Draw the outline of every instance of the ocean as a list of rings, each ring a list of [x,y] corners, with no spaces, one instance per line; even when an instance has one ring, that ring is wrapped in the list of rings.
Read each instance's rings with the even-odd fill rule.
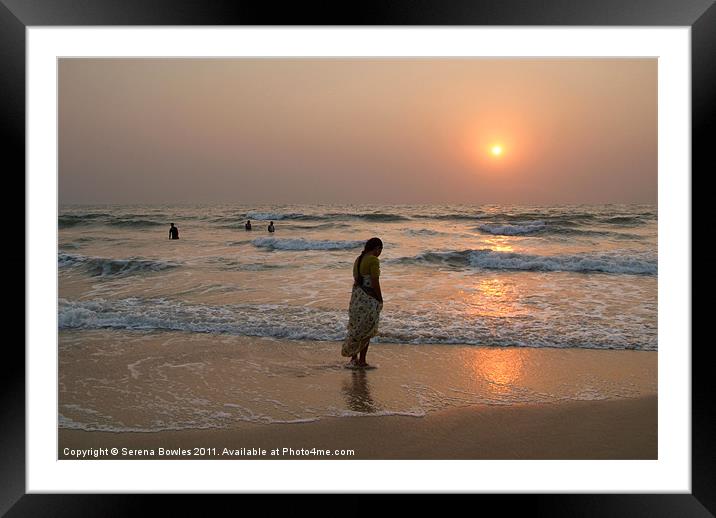
[[[204,402],[215,399],[188,394],[172,414],[167,398],[143,417],[117,418],[121,411],[107,412],[107,400],[95,395],[98,387],[136,395],[135,407],[148,404],[140,395],[158,387],[128,388],[124,384],[138,381],[153,363],[150,349],[122,365],[121,373],[95,378],[78,376],[69,363],[83,361],[76,351],[101,338],[100,358],[130,353],[133,337],[169,338],[206,343],[206,338],[225,345],[232,340],[279,341],[302,355],[314,345],[321,353],[323,369],[341,368],[340,348],[326,345],[344,339],[352,281],[352,265],[366,240],[375,236],[382,238],[381,281],[384,302],[379,334],[372,343],[384,344],[382,360],[394,350],[396,363],[406,361],[405,344],[419,352],[457,345],[497,351],[544,349],[657,351],[657,209],[655,205],[481,206],[393,205],[374,206],[322,205],[157,205],[107,206],[61,206],[58,219],[58,325],[60,333],[60,426],[88,429],[144,430],[222,426],[235,419],[268,422],[300,422],[328,415],[355,414],[346,400],[292,400],[285,389],[270,396],[257,387],[250,401],[237,393],[209,412]],[[437,389],[427,381],[419,388],[402,379],[403,391],[392,391],[375,409],[414,416],[455,402],[449,398],[425,399]],[[543,390],[525,390],[488,394],[471,387],[469,402],[500,403],[549,399]],[[625,387],[593,380],[580,388],[549,392],[570,398],[611,397]],[[290,363],[263,363],[255,358],[254,364],[241,364],[242,380],[287,369]],[[187,390],[180,378],[172,378],[172,398]],[[202,371],[196,361],[176,363],[188,373]],[[168,240],[170,222],[178,227],[180,240]],[[163,360],[154,363],[153,377],[169,368]],[[468,386],[442,388],[464,393]],[[276,232],[267,232],[268,221],[274,221]],[[156,412],[168,413],[165,420],[157,419]],[[321,385],[313,379],[318,399]],[[243,229],[248,218],[254,230]]]
[[[310,340],[341,340],[344,335],[352,280],[351,265],[367,239],[376,235],[385,242],[381,262],[385,304],[378,343],[395,343],[657,350],[657,212],[655,206],[481,207],[431,206],[315,206],[208,206],[204,207],[136,206],[64,207],[59,214],[59,329],[91,329],[166,330]],[[169,222],[179,227],[180,240],[168,240]],[[277,231],[270,235],[266,229],[272,219]],[[247,218],[253,222],[253,231],[243,230]]]

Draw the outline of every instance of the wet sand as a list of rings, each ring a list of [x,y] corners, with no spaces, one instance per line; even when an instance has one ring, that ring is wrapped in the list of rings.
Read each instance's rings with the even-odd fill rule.
[[[243,424],[235,429],[170,431],[142,433],[93,432],[61,429],[59,433],[59,459],[75,458],[64,448],[77,450],[123,448],[139,450],[136,454],[100,455],[99,459],[272,459],[276,460],[301,459],[514,459],[657,459],[657,397],[601,401],[573,401],[548,404],[529,404],[495,407],[479,406],[434,412],[424,417],[376,416],[322,419],[318,422],[290,424]],[[354,455],[310,455],[312,448],[319,450],[354,450]],[[160,448],[190,450],[192,455],[160,454]],[[194,448],[216,449],[209,452],[191,451]]]
[[[357,372],[343,368],[346,359],[339,356],[340,344],[333,342],[287,341],[175,332],[157,333],[100,330],[60,332],[60,362],[58,459],[79,458],[122,459],[245,459],[250,458],[283,459],[657,459],[657,353],[636,351],[373,344],[367,359],[379,368]],[[186,449],[178,455],[159,450]],[[146,450],[123,455],[121,449]],[[111,448],[119,448],[120,455],[111,455]]]

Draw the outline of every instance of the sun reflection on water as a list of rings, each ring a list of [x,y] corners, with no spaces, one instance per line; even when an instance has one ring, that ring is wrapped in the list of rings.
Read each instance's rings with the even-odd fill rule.
[[[513,391],[516,386],[524,384],[525,366],[523,351],[517,348],[500,348],[495,350],[485,349],[470,351],[465,357],[465,368],[477,383],[487,382],[488,389],[495,394],[502,394]]]
[[[465,305],[468,316],[475,317],[485,316],[492,317],[514,317],[525,312],[518,307],[519,291],[517,285],[511,282],[507,282],[499,277],[491,277],[479,280],[476,284],[461,291],[460,295]]]
[[[489,249],[495,252],[514,252],[513,239],[508,236],[494,236],[484,240],[485,244],[487,244]]]

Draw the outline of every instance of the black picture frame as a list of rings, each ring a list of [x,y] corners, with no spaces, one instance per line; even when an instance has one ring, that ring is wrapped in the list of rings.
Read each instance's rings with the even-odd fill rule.
[[[193,25],[275,26],[279,25],[342,26],[370,25],[457,26],[479,25],[522,26],[682,26],[691,28],[692,75],[692,177],[714,171],[713,146],[709,136],[714,124],[714,100],[716,96],[716,9],[713,0],[489,0],[389,0],[365,1],[347,6],[338,2],[302,3],[284,2],[279,7],[269,1],[115,0],[94,0],[88,3],[69,0],[0,0],[0,111],[6,182],[26,177],[18,173],[25,170],[25,29],[30,26]],[[537,515],[560,516],[713,516],[716,511],[716,458],[713,447],[716,428],[709,388],[713,377],[707,351],[711,341],[706,339],[692,349],[692,491],[688,494],[479,495],[484,498],[497,499],[501,514],[518,508]],[[125,515],[146,510],[145,497],[114,495],[42,495],[25,493],[25,354],[16,341],[6,340],[4,351],[9,357],[0,381],[2,426],[0,430],[0,516],[102,516]],[[168,514],[185,505],[183,498],[162,501],[163,510]],[[14,257],[7,268],[19,269],[19,257]],[[23,251],[25,279],[30,274]],[[19,234],[19,225],[12,223],[12,232]],[[703,224],[691,217],[695,228]],[[24,180],[20,188],[26,194]]]

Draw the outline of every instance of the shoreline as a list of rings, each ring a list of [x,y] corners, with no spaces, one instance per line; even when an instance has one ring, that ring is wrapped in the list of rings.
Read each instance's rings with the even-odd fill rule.
[[[159,334],[110,330],[60,332],[58,459],[76,458],[69,450],[85,451],[92,455],[112,448],[156,451],[124,456],[101,454],[100,459],[471,459],[656,459],[658,454],[658,352],[633,351],[373,344],[368,359],[378,368],[367,370],[345,369],[338,342],[287,341],[235,336],[216,336],[175,332]],[[166,455],[158,449],[214,448],[207,457],[202,451]],[[310,453],[314,450],[354,450],[354,455],[324,456]],[[267,450],[265,455],[246,455],[242,448]],[[309,455],[285,453],[282,449],[309,450]]]
[[[633,460],[658,458],[658,402],[656,394],[634,398],[493,406],[480,405],[436,411],[423,417],[389,416],[331,417],[308,423],[266,424],[242,423],[236,428],[146,432],[107,432],[58,429],[58,459],[65,460],[78,458],[64,453],[65,449],[99,453],[99,457],[89,457],[84,460],[148,460],[170,459],[277,460],[300,459],[344,460],[447,459],[485,460],[614,459]],[[354,455],[310,455],[313,448],[320,450],[354,450]],[[183,455],[160,454],[159,448],[170,450],[184,449]],[[122,455],[122,448],[141,450],[138,455]],[[193,448],[205,448],[204,453],[215,453],[202,455]],[[118,448],[119,455],[110,455],[111,448]],[[284,452],[282,448],[291,448],[294,453]]]

